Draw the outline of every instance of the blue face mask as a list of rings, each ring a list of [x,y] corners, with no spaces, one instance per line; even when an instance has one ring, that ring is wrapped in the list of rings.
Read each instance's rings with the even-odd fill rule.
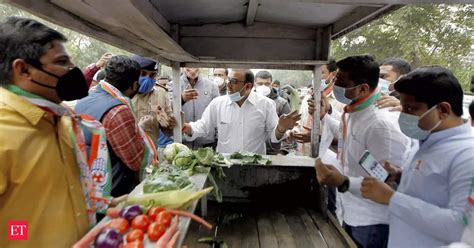
[[[353,100],[346,97],[345,95],[346,91],[355,88],[359,86],[359,85],[352,87],[348,88],[344,88],[336,85],[334,85],[333,90],[334,95],[336,99],[336,100],[344,104],[350,104]]]
[[[155,86],[156,80],[153,79],[147,76],[140,76],[139,81],[139,87],[138,92],[144,94],[152,91],[154,86]]]
[[[441,124],[442,120],[439,121],[434,127],[429,130],[425,130],[419,127],[419,120],[420,120],[424,117],[436,107],[436,105],[435,105],[419,117],[415,115],[412,115],[401,112],[398,120],[401,131],[407,136],[414,139],[421,140],[421,141],[426,140],[433,130],[435,129]]]

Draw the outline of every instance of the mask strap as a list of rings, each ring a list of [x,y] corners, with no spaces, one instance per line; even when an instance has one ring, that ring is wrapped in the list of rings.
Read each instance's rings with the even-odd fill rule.
[[[419,121],[420,120],[423,118],[429,113],[436,107],[438,106],[436,105],[433,106],[423,114],[419,117]]]
[[[39,82],[32,79],[31,81],[36,84],[44,87],[52,89],[56,89],[56,87],[54,86],[47,85]]]
[[[42,66],[38,66],[32,63],[29,64],[32,66],[38,70],[39,70],[57,79],[61,78],[60,77],[43,69],[43,68],[40,67]],[[39,84],[43,86],[47,87],[49,87],[42,84]],[[72,68],[68,68],[70,72],[71,69]]]

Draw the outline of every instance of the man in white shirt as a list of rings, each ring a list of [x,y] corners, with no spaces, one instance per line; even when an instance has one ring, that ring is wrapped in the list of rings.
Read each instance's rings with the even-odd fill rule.
[[[388,240],[388,207],[363,199],[360,193],[360,184],[366,173],[359,164],[359,160],[367,149],[377,161],[395,160],[400,163],[407,157],[407,150],[411,141],[400,130],[397,122],[399,113],[376,108],[374,102],[380,98],[381,93],[378,87],[379,75],[379,67],[372,57],[366,55],[349,57],[337,62],[338,71],[336,75],[333,91],[337,100],[347,105],[344,109],[339,130],[338,149],[338,159],[342,167],[342,175],[334,165],[323,164],[319,159],[316,163],[317,177],[320,184],[338,187],[338,191],[341,192],[343,219],[345,229],[359,247],[386,247]]]
[[[388,207],[390,216],[390,228],[389,247],[437,247],[446,246],[453,242],[460,241],[467,218],[463,216],[463,212],[468,208],[468,202],[473,202],[474,198],[469,199],[474,171],[474,137],[471,132],[470,123],[461,117],[463,112],[462,106],[463,92],[460,84],[451,71],[438,66],[418,68],[400,79],[395,85],[395,89],[399,92],[403,110],[399,119],[400,127],[404,134],[419,141],[419,149],[413,149],[408,159],[402,164],[390,161],[393,165],[403,165],[402,170],[396,170],[386,162],[387,170],[400,179],[400,183],[396,192],[386,184],[371,177],[364,178],[361,189],[363,196]]]
[[[227,95],[215,98],[204,111],[202,118],[194,122],[183,124],[183,132],[187,135],[186,139],[190,141],[200,137],[207,136],[210,131],[217,128],[218,136],[217,151],[223,153],[230,153],[238,151],[247,151],[262,154],[266,153],[265,141],[268,139],[275,143],[280,142],[284,137],[287,130],[292,128],[301,117],[296,111],[278,118],[275,109],[275,103],[266,97],[259,95],[252,91],[254,80],[254,76],[251,70],[231,70],[227,86],[228,91]]]

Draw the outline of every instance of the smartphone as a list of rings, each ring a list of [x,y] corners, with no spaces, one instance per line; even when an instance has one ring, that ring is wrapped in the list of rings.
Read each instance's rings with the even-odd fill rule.
[[[366,150],[363,155],[362,155],[360,160],[359,163],[362,167],[369,175],[374,177],[378,179],[383,182],[388,178],[389,174],[378,161],[376,161],[374,157],[370,154],[370,152]]]

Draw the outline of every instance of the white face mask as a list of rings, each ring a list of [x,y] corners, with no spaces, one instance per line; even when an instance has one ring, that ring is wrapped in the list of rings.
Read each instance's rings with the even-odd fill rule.
[[[441,124],[442,120],[439,121],[434,127],[429,130],[425,130],[419,127],[419,121],[435,108],[436,108],[437,105],[435,105],[419,117],[415,115],[412,115],[401,112],[398,120],[401,131],[407,136],[414,139],[421,140],[426,140],[433,130],[435,129]]]
[[[225,81],[223,78],[219,77],[214,77],[213,81],[219,88],[223,86],[225,82]]]
[[[344,104],[350,104],[353,100],[346,97],[345,95],[346,91],[355,88],[359,86],[359,85],[352,87],[348,88],[344,88],[336,85],[334,85],[333,90],[334,95],[336,99],[336,100]]]
[[[242,96],[241,93],[242,90],[239,91],[231,94],[228,93],[230,92],[227,92],[227,94],[231,101],[236,102],[238,102],[244,98],[246,96]],[[244,89],[245,91],[245,88],[241,88]]]
[[[381,93],[385,94],[389,94],[390,92],[389,88],[391,83],[390,81],[383,79],[379,78],[378,85],[380,86],[381,92]]]
[[[271,92],[271,88],[267,86],[263,85],[262,85],[255,87],[255,92],[263,96],[269,96]]]

